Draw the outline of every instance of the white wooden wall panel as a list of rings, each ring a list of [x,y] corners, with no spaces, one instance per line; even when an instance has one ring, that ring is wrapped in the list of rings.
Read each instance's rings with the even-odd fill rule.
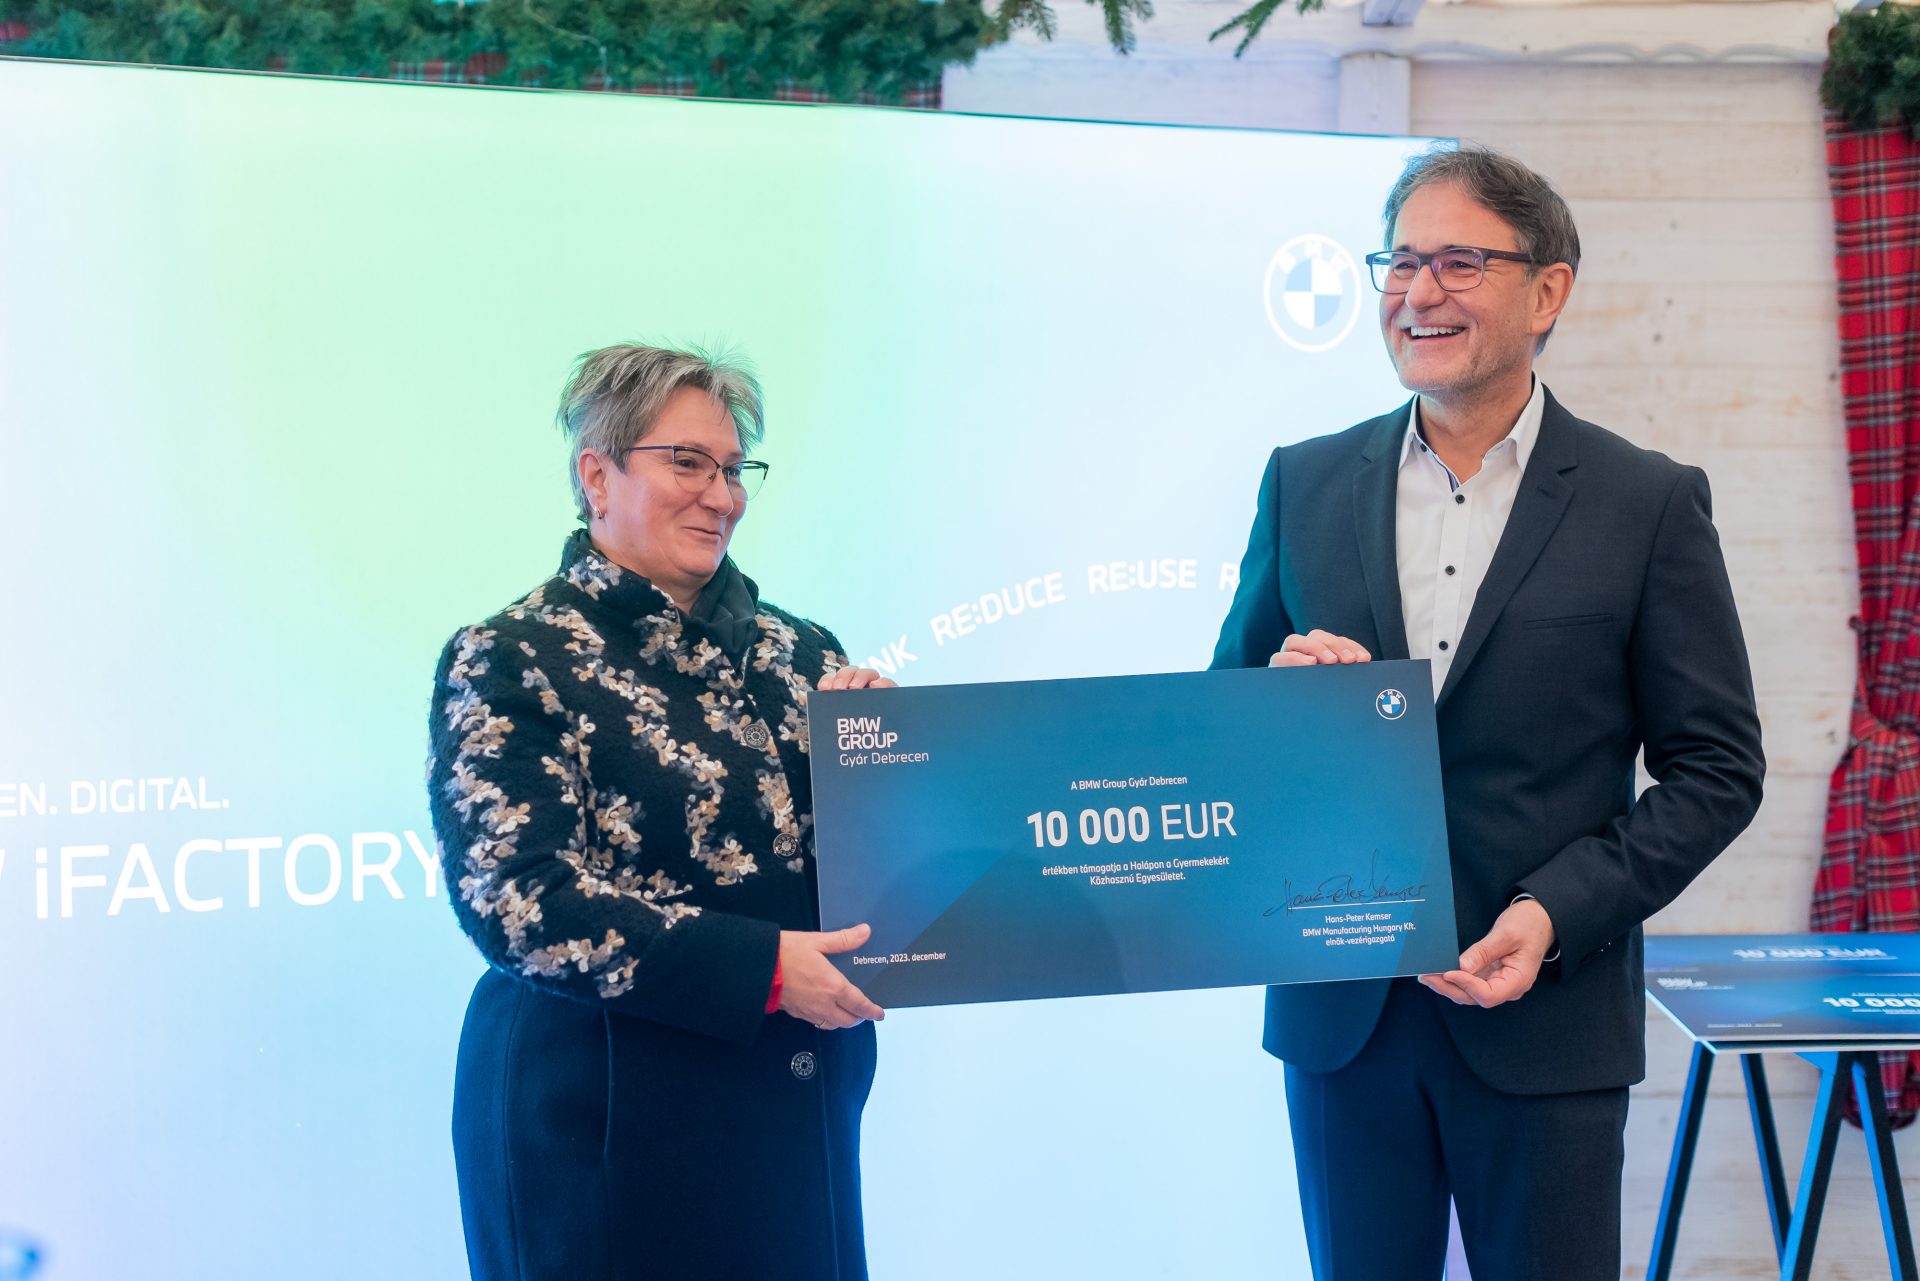
[[[1821,134],[1802,125],[1709,120],[1647,121],[1637,124],[1542,119],[1541,113],[1550,103],[1537,100],[1527,103],[1528,117],[1513,122],[1449,121],[1425,111],[1420,94],[1423,81],[1432,71],[1452,72],[1473,64],[1432,64],[1415,75],[1413,133],[1458,135],[1530,158],[1548,171],[1568,199],[1685,200],[1789,198],[1826,182]],[[1566,67],[1568,79],[1587,79],[1596,68]],[[1677,73],[1710,74],[1712,69],[1673,68]]]
[[[1796,72],[1777,64],[1585,64],[1571,75],[1566,63],[1420,62],[1415,109],[1417,114],[1459,122],[1523,122],[1533,119],[1574,122],[1615,122],[1645,125],[1662,121],[1792,125],[1804,128],[1807,122],[1807,66]],[[1727,32],[1737,31],[1747,10],[1743,6],[1720,11],[1719,21]],[[1422,29],[1428,16],[1423,14],[1415,26]]]
[[[948,111],[1129,122],[1235,126],[1330,132],[1337,129],[1338,61],[1326,57],[1232,59],[1230,49],[1163,51],[1149,48],[1127,59],[1099,47],[1073,46],[1057,52],[1016,46],[981,54],[973,67],[948,70],[943,81],[943,106]],[[1077,0],[1065,0],[1060,9],[1078,8]]]
[[[1748,287],[1787,284],[1815,285],[1830,291],[1834,273],[1830,205],[1825,195],[1790,199],[1629,199],[1575,198],[1570,201],[1580,229],[1584,272],[1593,280],[1670,284],[1717,284],[1737,281]]]
[[[1739,367],[1737,371],[1693,363],[1677,368],[1642,368],[1628,384],[1612,366],[1574,363],[1567,343],[1549,350],[1555,391],[1569,404],[1579,403],[1589,418],[1601,415],[1635,440],[1657,420],[1683,424],[1688,440],[1740,449],[1806,449],[1830,452],[1829,431],[1838,420],[1837,353],[1822,378],[1810,378],[1805,367]]]

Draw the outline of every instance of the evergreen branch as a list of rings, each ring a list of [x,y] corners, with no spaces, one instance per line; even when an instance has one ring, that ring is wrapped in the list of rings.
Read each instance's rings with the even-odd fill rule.
[[[1920,11],[1899,3],[1866,11],[1851,11],[1838,19],[1829,38],[1829,58],[1820,86],[1824,105],[1858,131],[1904,124],[1920,140]]]
[[[1238,59],[1262,32],[1269,19],[1285,4],[1287,0],[1257,0],[1257,2],[1227,23],[1209,34],[1210,41],[1237,28],[1244,29],[1244,35],[1235,48],[1234,55]],[[1295,0],[1294,11],[1301,15],[1324,10],[1326,0]]]
[[[1243,29],[1244,33],[1234,51],[1234,57],[1239,58],[1259,35],[1268,21],[1285,0],[1257,0],[1252,6],[1209,34],[1209,42],[1235,29]],[[1301,0],[1302,12],[1306,8],[1307,0]]]
[[[522,9],[528,17],[557,35],[593,45],[598,51],[600,74],[604,82],[610,82],[607,45],[588,34],[569,30],[560,26],[534,8],[534,0],[522,0]]]
[[[993,29],[998,40],[1005,40],[1018,30],[1032,30],[1042,41],[1051,41],[1058,36],[1058,20],[1048,0],[1000,0],[993,19]],[[1150,20],[1154,13],[1152,0],[1086,0],[1100,7],[1102,23],[1111,47],[1122,56],[1131,53],[1136,47],[1135,23]]]
[[[1016,30],[1031,29],[1042,41],[1052,41],[1058,34],[1057,18],[1047,0],[1002,0],[994,17],[994,29],[998,39],[1007,40]]]
[[[1135,20],[1146,21],[1151,19],[1154,13],[1151,0],[1088,0],[1101,5],[1108,39],[1113,48],[1123,55],[1131,53],[1137,45],[1133,24]]]

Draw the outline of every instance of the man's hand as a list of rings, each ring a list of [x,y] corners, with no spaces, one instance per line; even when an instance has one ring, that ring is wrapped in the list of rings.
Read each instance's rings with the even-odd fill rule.
[[[1462,953],[1459,970],[1418,976],[1420,983],[1461,1005],[1494,1006],[1523,997],[1535,983],[1544,957],[1553,947],[1555,933],[1550,917],[1537,900],[1523,898],[1506,909],[1496,920],[1488,935]]]
[[[1285,667],[1325,664],[1367,663],[1371,658],[1371,652],[1354,640],[1317,629],[1304,635],[1292,634],[1286,638],[1280,651],[1270,656],[1269,667]]]
[[[883,1019],[886,1015],[828,961],[826,956],[855,950],[866,942],[871,928],[862,924],[831,932],[781,931],[779,938],[779,961],[781,976],[780,1010],[824,1030],[852,1027],[862,1021]]]
[[[872,669],[848,666],[837,669],[822,676],[816,687],[823,691],[830,691],[869,688],[897,688],[897,682]]]

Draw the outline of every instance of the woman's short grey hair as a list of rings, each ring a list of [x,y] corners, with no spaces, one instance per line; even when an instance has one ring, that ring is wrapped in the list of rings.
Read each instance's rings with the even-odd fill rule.
[[[1411,159],[1389,194],[1383,213],[1386,240],[1391,242],[1398,214],[1416,191],[1431,184],[1451,184],[1506,222],[1514,230],[1520,249],[1541,266],[1565,262],[1577,276],[1581,250],[1574,219],[1563,198],[1544,177],[1513,157],[1476,143],[1439,143]],[[1536,350],[1543,349],[1551,330],[1539,339]],[[1540,269],[1536,266],[1528,268],[1530,276]]]
[[[763,403],[760,384],[742,355],[723,349],[710,351],[691,345],[683,349],[621,343],[587,352],[577,358],[561,397],[555,420],[570,442],[569,475],[580,518],[585,523],[591,513],[578,465],[581,453],[589,448],[624,472],[627,452],[652,431],[663,408],[676,391],[691,387],[707,393],[730,414],[743,452],[750,452],[764,438]]]

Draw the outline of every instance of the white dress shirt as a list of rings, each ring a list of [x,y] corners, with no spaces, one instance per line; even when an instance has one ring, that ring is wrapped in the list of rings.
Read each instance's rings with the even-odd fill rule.
[[[1396,548],[1398,575],[1410,658],[1431,660],[1433,689],[1436,698],[1443,686],[1476,597],[1508,519],[1539,430],[1544,406],[1544,386],[1535,378],[1531,397],[1507,435],[1484,454],[1480,470],[1464,483],[1427,447],[1419,430],[1419,402],[1416,396],[1403,443],[1396,497]]]

